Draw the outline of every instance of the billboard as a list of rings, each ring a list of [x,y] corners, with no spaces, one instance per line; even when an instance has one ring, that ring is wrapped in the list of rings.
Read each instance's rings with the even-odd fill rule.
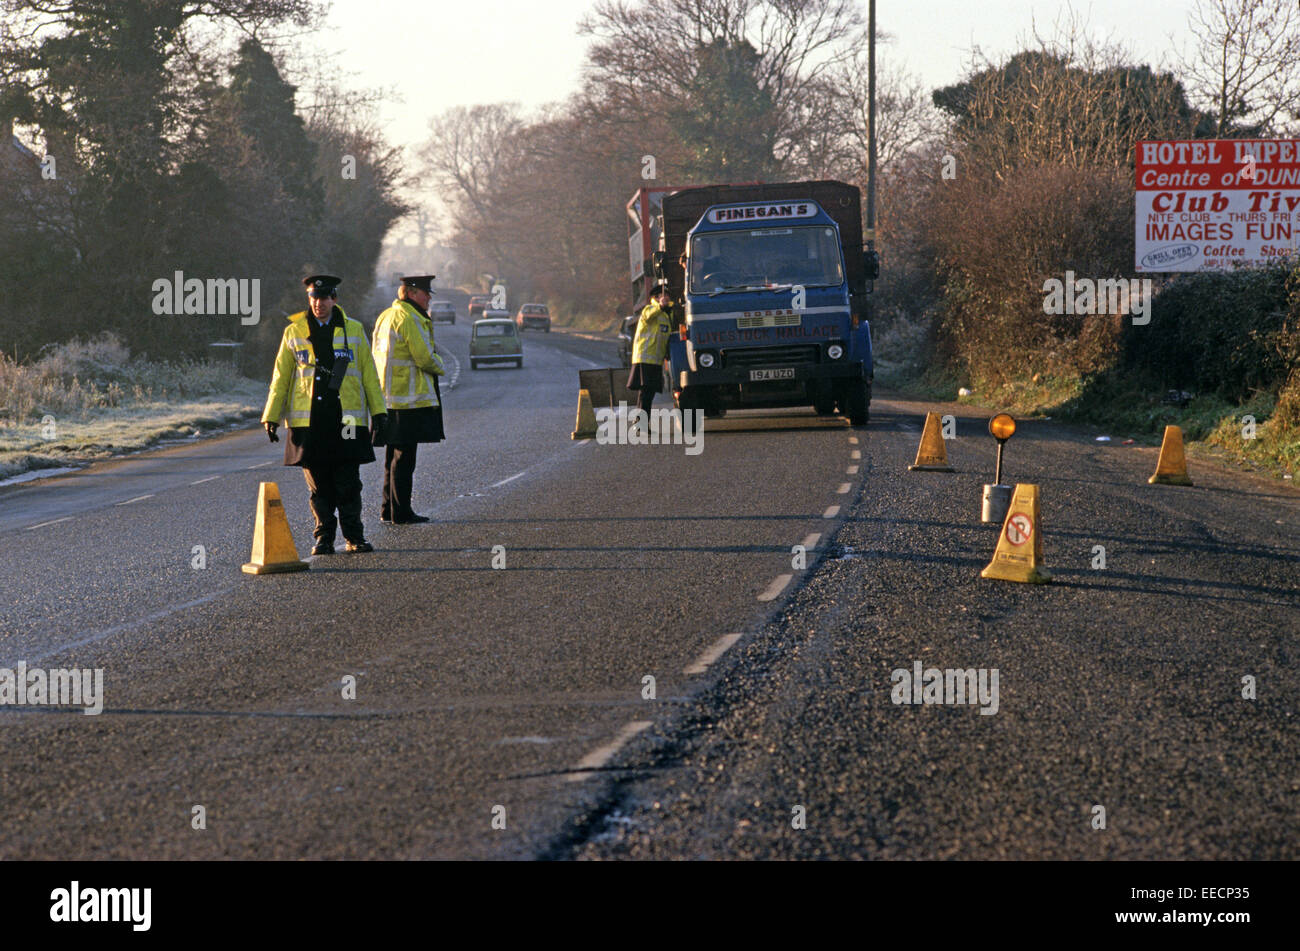
[[[1136,270],[1140,272],[1180,272],[1263,266],[1294,254],[1300,246],[1300,140],[1219,139],[1207,140],[1138,142],[1136,148]]]

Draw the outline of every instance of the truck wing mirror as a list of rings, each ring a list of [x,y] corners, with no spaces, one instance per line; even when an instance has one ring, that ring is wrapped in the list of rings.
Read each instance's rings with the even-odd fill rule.
[[[873,281],[878,279],[880,275],[880,255],[876,250],[868,250],[864,251],[863,261],[864,267],[864,275],[866,280]]]

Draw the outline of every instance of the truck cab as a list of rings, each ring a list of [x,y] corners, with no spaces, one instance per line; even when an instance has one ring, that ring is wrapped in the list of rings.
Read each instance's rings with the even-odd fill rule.
[[[873,370],[870,330],[865,315],[866,282],[874,273],[873,253],[863,253],[858,188],[840,183],[820,182],[750,187],[717,186],[670,195],[664,199],[665,251],[659,263],[684,259],[684,267],[664,267],[673,296],[682,301],[684,322],[669,342],[672,389],[679,407],[718,414],[729,408],[811,406],[820,414],[842,413],[856,426],[867,423]]]

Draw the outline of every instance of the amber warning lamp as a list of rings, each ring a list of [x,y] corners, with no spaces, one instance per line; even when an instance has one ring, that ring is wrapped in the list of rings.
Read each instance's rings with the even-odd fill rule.
[[[999,413],[990,419],[988,426],[989,432],[998,442],[995,477],[995,483],[983,486],[982,522],[1000,524],[1004,521],[1010,504],[1013,486],[1002,485],[1003,453],[1006,442],[1013,436],[1016,430],[1016,423],[1009,414]]]

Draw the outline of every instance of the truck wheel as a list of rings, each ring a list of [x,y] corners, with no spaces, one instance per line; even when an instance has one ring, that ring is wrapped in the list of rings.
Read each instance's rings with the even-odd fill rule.
[[[846,405],[842,407],[852,426],[866,426],[869,420],[869,407],[871,396],[871,384],[865,380],[851,386],[847,395]]]
[[[816,413],[821,416],[830,416],[835,414],[836,402],[833,391],[828,390],[814,399],[813,403],[813,407]]]
[[[478,363],[475,359],[470,361],[471,370],[478,370],[479,368]]]
[[[516,361],[516,368],[522,369],[523,365],[523,360],[521,358]]]

